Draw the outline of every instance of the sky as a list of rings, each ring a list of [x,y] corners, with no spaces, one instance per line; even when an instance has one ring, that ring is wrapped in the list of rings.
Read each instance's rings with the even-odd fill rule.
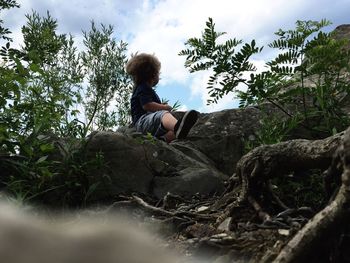
[[[232,38],[242,39],[245,43],[255,39],[258,46],[264,46],[263,52],[252,59],[259,69],[263,68],[265,62],[275,54],[266,46],[275,39],[274,33],[280,28],[285,29],[293,29],[297,20],[319,20],[326,18],[333,23],[324,30],[329,31],[342,24],[350,24],[350,0],[220,0],[77,0],[16,0],[22,7],[0,13],[2,18],[5,22],[5,26],[11,28],[14,45],[19,45],[22,41],[21,28],[26,22],[25,14],[30,13],[34,10],[45,17],[47,10],[58,22],[58,33],[71,33],[74,37],[78,47],[82,48],[82,31],[89,31],[92,19],[97,23],[110,24],[114,26],[115,33],[114,37],[118,40],[122,40],[128,43],[128,55],[138,52],[154,53],[162,62],[161,79],[157,87],[157,92],[161,98],[169,99],[169,105],[179,101],[182,110],[193,109],[203,112],[209,112],[238,107],[238,102],[232,94],[227,95],[216,104],[206,105],[208,97],[207,83],[210,72],[199,72],[190,74],[184,66],[185,58],[177,54],[187,47],[183,44],[191,37],[200,37],[208,17],[212,17],[218,31],[226,33],[222,41]]]

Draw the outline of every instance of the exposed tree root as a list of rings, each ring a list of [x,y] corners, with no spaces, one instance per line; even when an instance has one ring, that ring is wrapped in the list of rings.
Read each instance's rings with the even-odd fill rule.
[[[314,248],[316,248],[331,233],[339,233],[345,226],[350,218],[350,137],[350,128],[345,132],[343,144],[335,157],[336,160],[341,160],[343,168],[342,179],[342,184],[334,200],[327,206],[313,217],[293,238],[282,250],[274,262],[307,262],[308,259]]]
[[[284,175],[292,171],[298,171],[312,169],[316,168],[321,169],[326,169],[331,164],[332,158],[343,138],[345,132],[342,132],[330,137],[320,140],[313,141],[301,139],[293,140],[271,145],[266,145],[257,147],[241,158],[237,165],[236,175],[240,180],[240,192],[237,196],[237,191],[233,190],[226,195],[214,205],[218,208],[223,201],[227,204],[220,217],[218,217],[216,224],[218,225],[233,213],[235,208],[242,206],[243,203],[248,201],[255,209],[263,220],[271,218],[262,208],[259,202],[259,195],[263,194],[263,188],[268,189],[269,180],[274,177]]]
[[[215,217],[215,215],[211,215],[203,214],[187,211],[169,211],[165,209],[151,205],[146,202],[141,198],[137,196],[132,196],[129,200],[116,202],[108,209],[117,209],[121,207],[131,206],[140,208],[149,213],[153,215],[161,216],[166,217],[180,217],[187,218],[190,220],[207,220],[212,221]]]

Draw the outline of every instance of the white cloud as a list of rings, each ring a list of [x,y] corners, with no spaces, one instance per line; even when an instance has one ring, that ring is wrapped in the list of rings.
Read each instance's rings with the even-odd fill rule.
[[[235,97],[233,93],[229,93],[231,94],[228,94],[222,98],[215,104],[206,105],[206,97],[208,98],[209,96],[203,96],[203,102],[202,106],[198,109],[200,112],[211,112],[218,111],[231,108],[237,108],[238,106],[238,101]]]
[[[186,106],[188,105],[181,105],[177,111],[187,111],[190,109]]]
[[[208,84],[208,80],[213,71],[209,70],[207,71],[194,73],[190,81],[190,85],[189,87],[191,91],[191,98],[193,98],[197,96],[203,96],[206,92]]]
[[[204,72],[199,72],[194,75],[189,81],[190,85],[189,87],[191,92],[191,97],[192,99],[199,96],[201,101],[201,106],[197,110],[201,112],[207,112],[218,111],[223,109],[232,108],[238,107],[238,100],[235,98],[233,93],[228,94],[218,101],[218,103],[214,104],[207,105],[207,102],[210,97],[208,93],[207,84],[210,74],[211,76],[211,71]]]

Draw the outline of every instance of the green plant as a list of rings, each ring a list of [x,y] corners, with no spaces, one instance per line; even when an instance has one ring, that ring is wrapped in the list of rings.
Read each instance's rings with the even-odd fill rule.
[[[172,107],[172,110],[170,111],[175,111],[180,110],[178,109],[182,106],[181,105],[180,101],[177,100],[171,107]],[[164,98],[162,98],[161,101],[162,104],[168,104],[169,102],[169,100]]]
[[[17,89],[20,99],[13,101],[17,103],[11,110],[12,113],[17,112],[22,127],[23,135],[28,135],[36,129],[43,133],[51,132],[57,134],[65,134],[65,126],[69,120],[75,117],[79,113],[72,107],[81,101],[80,89],[81,89],[82,74],[72,37],[56,34],[57,26],[57,22],[47,12],[47,17],[40,17],[35,11],[31,15],[26,16],[28,21],[26,25],[22,27],[24,42],[22,50],[16,50],[9,48],[1,54],[7,58],[7,69],[13,67],[19,74],[22,80],[19,84]],[[18,78],[18,76],[13,75],[14,78]]]
[[[325,33],[320,30],[331,23],[327,20],[315,21],[297,21],[295,30],[280,30],[275,34],[279,37],[268,46],[278,50],[277,56],[266,64],[268,69],[260,73],[254,73],[255,67],[250,61],[252,55],[261,52],[262,48],[256,47],[254,39],[250,44],[244,44],[239,52],[235,52],[235,47],[242,44],[242,40],[231,39],[222,44],[217,44],[217,39],[225,33],[216,32],[213,21],[210,17],[201,39],[191,38],[186,43],[190,48],[182,51],[178,54],[186,56],[185,67],[189,68],[191,72],[212,69],[213,73],[208,82],[209,93],[211,98],[207,103],[217,103],[219,98],[231,92],[235,92],[240,99],[240,106],[258,105],[264,111],[264,104],[267,102],[279,110],[268,126],[272,127],[275,125],[273,119],[279,120],[279,127],[293,127],[295,123],[321,137],[327,136],[337,131],[342,130],[350,124],[349,117],[342,109],[344,104],[343,99],[349,91],[350,86],[347,77],[349,73],[350,51],[345,47],[349,41],[335,39],[332,33]],[[260,143],[268,143],[279,140],[279,133],[267,137],[276,136],[275,140],[265,137]],[[237,90],[239,85],[245,85],[246,89]],[[245,77],[249,72],[251,77]]]
[[[88,70],[87,64],[94,64],[96,70],[103,64],[98,64],[97,57],[92,55],[94,48],[84,53],[85,57],[76,50],[72,36],[63,34],[57,34],[57,22],[48,12],[46,17],[42,17],[35,12],[27,16],[27,22],[22,29],[24,41],[21,49],[14,49],[9,42],[0,48],[0,55],[4,62],[0,66],[0,170],[1,176],[0,184],[3,190],[11,194],[22,202],[51,200],[53,196],[59,196],[63,198],[56,201],[70,205],[85,205],[94,192],[99,182],[91,184],[88,179],[88,174],[94,169],[100,169],[106,165],[101,154],[87,158],[84,154],[84,148],[85,138],[89,130],[89,123],[81,122],[81,115],[78,109],[81,108],[82,98],[84,70]],[[112,41],[101,47],[106,58],[110,49],[115,53],[110,56],[109,61],[114,59],[118,55],[119,60],[114,62],[114,70],[119,69],[120,71],[109,71],[109,77],[116,73],[120,74],[101,84],[115,85],[114,92],[120,89],[124,90],[116,96],[120,99],[127,96],[129,81],[123,72],[125,43],[120,46]],[[100,128],[110,127],[116,123],[115,119],[120,118],[116,114],[105,116],[101,114],[95,119],[96,123],[103,123]],[[91,71],[89,77],[96,80],[101,77],[104,67],[99,71]],[[98,108],[103,110],[106,105],[107,97],[98,101]],[[0,7],[7,3],[13,5],[14,1],[0,1]],[[118,104],[123,110],[128,111],[126,104]],[[61,140],[66,142],[63,147],[59,147]],[[109,88],[101,85],[100,90]],[[127,119],[124,115],[125,120],[118,120],[118,124]]]
[[[249,60],[251,56],[261,51],[263,49],[258,47],[257,48],[254,40],[249,43],[243,44],[242,40],[230,39],[222,44],[217,44],[217,39],[227,33],[223,32],[216,32],[212,18],[209,18],[206,24],[206,28],[202,34],[202,38],[191,38],[184,44],[190,48],[180,51],[179,55],[186,56],[185,68],[189,68],[191,73],[198,71],[212,69],[213,73],[208,82],[208,92],[211,98],[208,100],[208,104],[213,103],[217,103],[219,99],[230,92],[234,91],[237,86],[242,83],[246,83],[246,79],[243,75],[244,73],[254,71],[256,68]],[[235,50],[241,45],[239,52]]]
[[[84,32],[84,44],[88,50],[82,52],[82,61],[89,85],[87,87],[84,106],[88,118],[87,129],[93,129],[95,124],[100,129],[104,130],[115,127],[117,125],[125,125],[130,122],[129,111],[130,107],[129,103],[132,92],[132,84],[124,69],[126,61],[126,55],[125,55],[127,44],[122,41],[118,43],[112,38],[113,28],[110,24],[109,26],[101,25],[100,31],[92,21],[90,32]],[[115,99],[117,103],[116,107],[118,111],[110,110],[111,102]]]
[[[56,162],[55,169],[55,177],[53,181],[56,185],[63,186],[58,188],[55,194],[63,198],[65,204],[72,205],[85,206],[100,183],[101,182],[92,182],[89,178],[94,171],[105,169],[107,165],[101,152],[97,152],[94,157],[86,157],[86,141],[77,140],[72,138],[59,145],[61,156]]]
[[[255,136],[251,136],[245,140],[245,152],[248,152],[254,148],[261,145],[268,145],[278,143],[288,139],[291,130],[292,130],[299,125],[298,121],[299,121],[298,117],[288,118],[284,121],[283,121],[278,117],[271,114],[267,114],[263,112],[262,117],[260,121],[260,128],[256,131]]]
[[[312,21],[297,21],[295,30],[279,30],[276,34],[279,38],[268,45],[273,48],[279,49],[281,53],[274,59],[266,64],[269,66],[269,71],[252,77],[250,83],[255,90],[261,95],[261,99],[268,99],[280,107],[281,110],[287,114],[294,115],[299,114],[304,125],[321,133],[328,135],[332,134],[333,130],[342,130],[349,124],[349,120],[346,115],[342,110],[341,97],[349,92],[349,84],[346,76],[349,71],[350,53],[345,47],[347,40],[336,40],[332,33],[325,33],[319,30],[331,23],[326,20],[321,20],[320,22]],[[279,83],[271,89],[267,84],[272,82]],[[293,104],[294,109],[290,107]],[[259,78],[258,82],[254,81]]]

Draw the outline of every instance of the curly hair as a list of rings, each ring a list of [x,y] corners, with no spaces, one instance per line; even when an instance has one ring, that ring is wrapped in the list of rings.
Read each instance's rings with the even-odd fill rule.
[[[151,83],[159,74],[161,66],[161,64],[157,57],[154,55],[143,53],[139,54],[137,54],[131,57],[131,59],[127,62],[126,67],[126,72],[130,75],[131,75],[135,84],[136,85],[137,85],[143,82]]]

